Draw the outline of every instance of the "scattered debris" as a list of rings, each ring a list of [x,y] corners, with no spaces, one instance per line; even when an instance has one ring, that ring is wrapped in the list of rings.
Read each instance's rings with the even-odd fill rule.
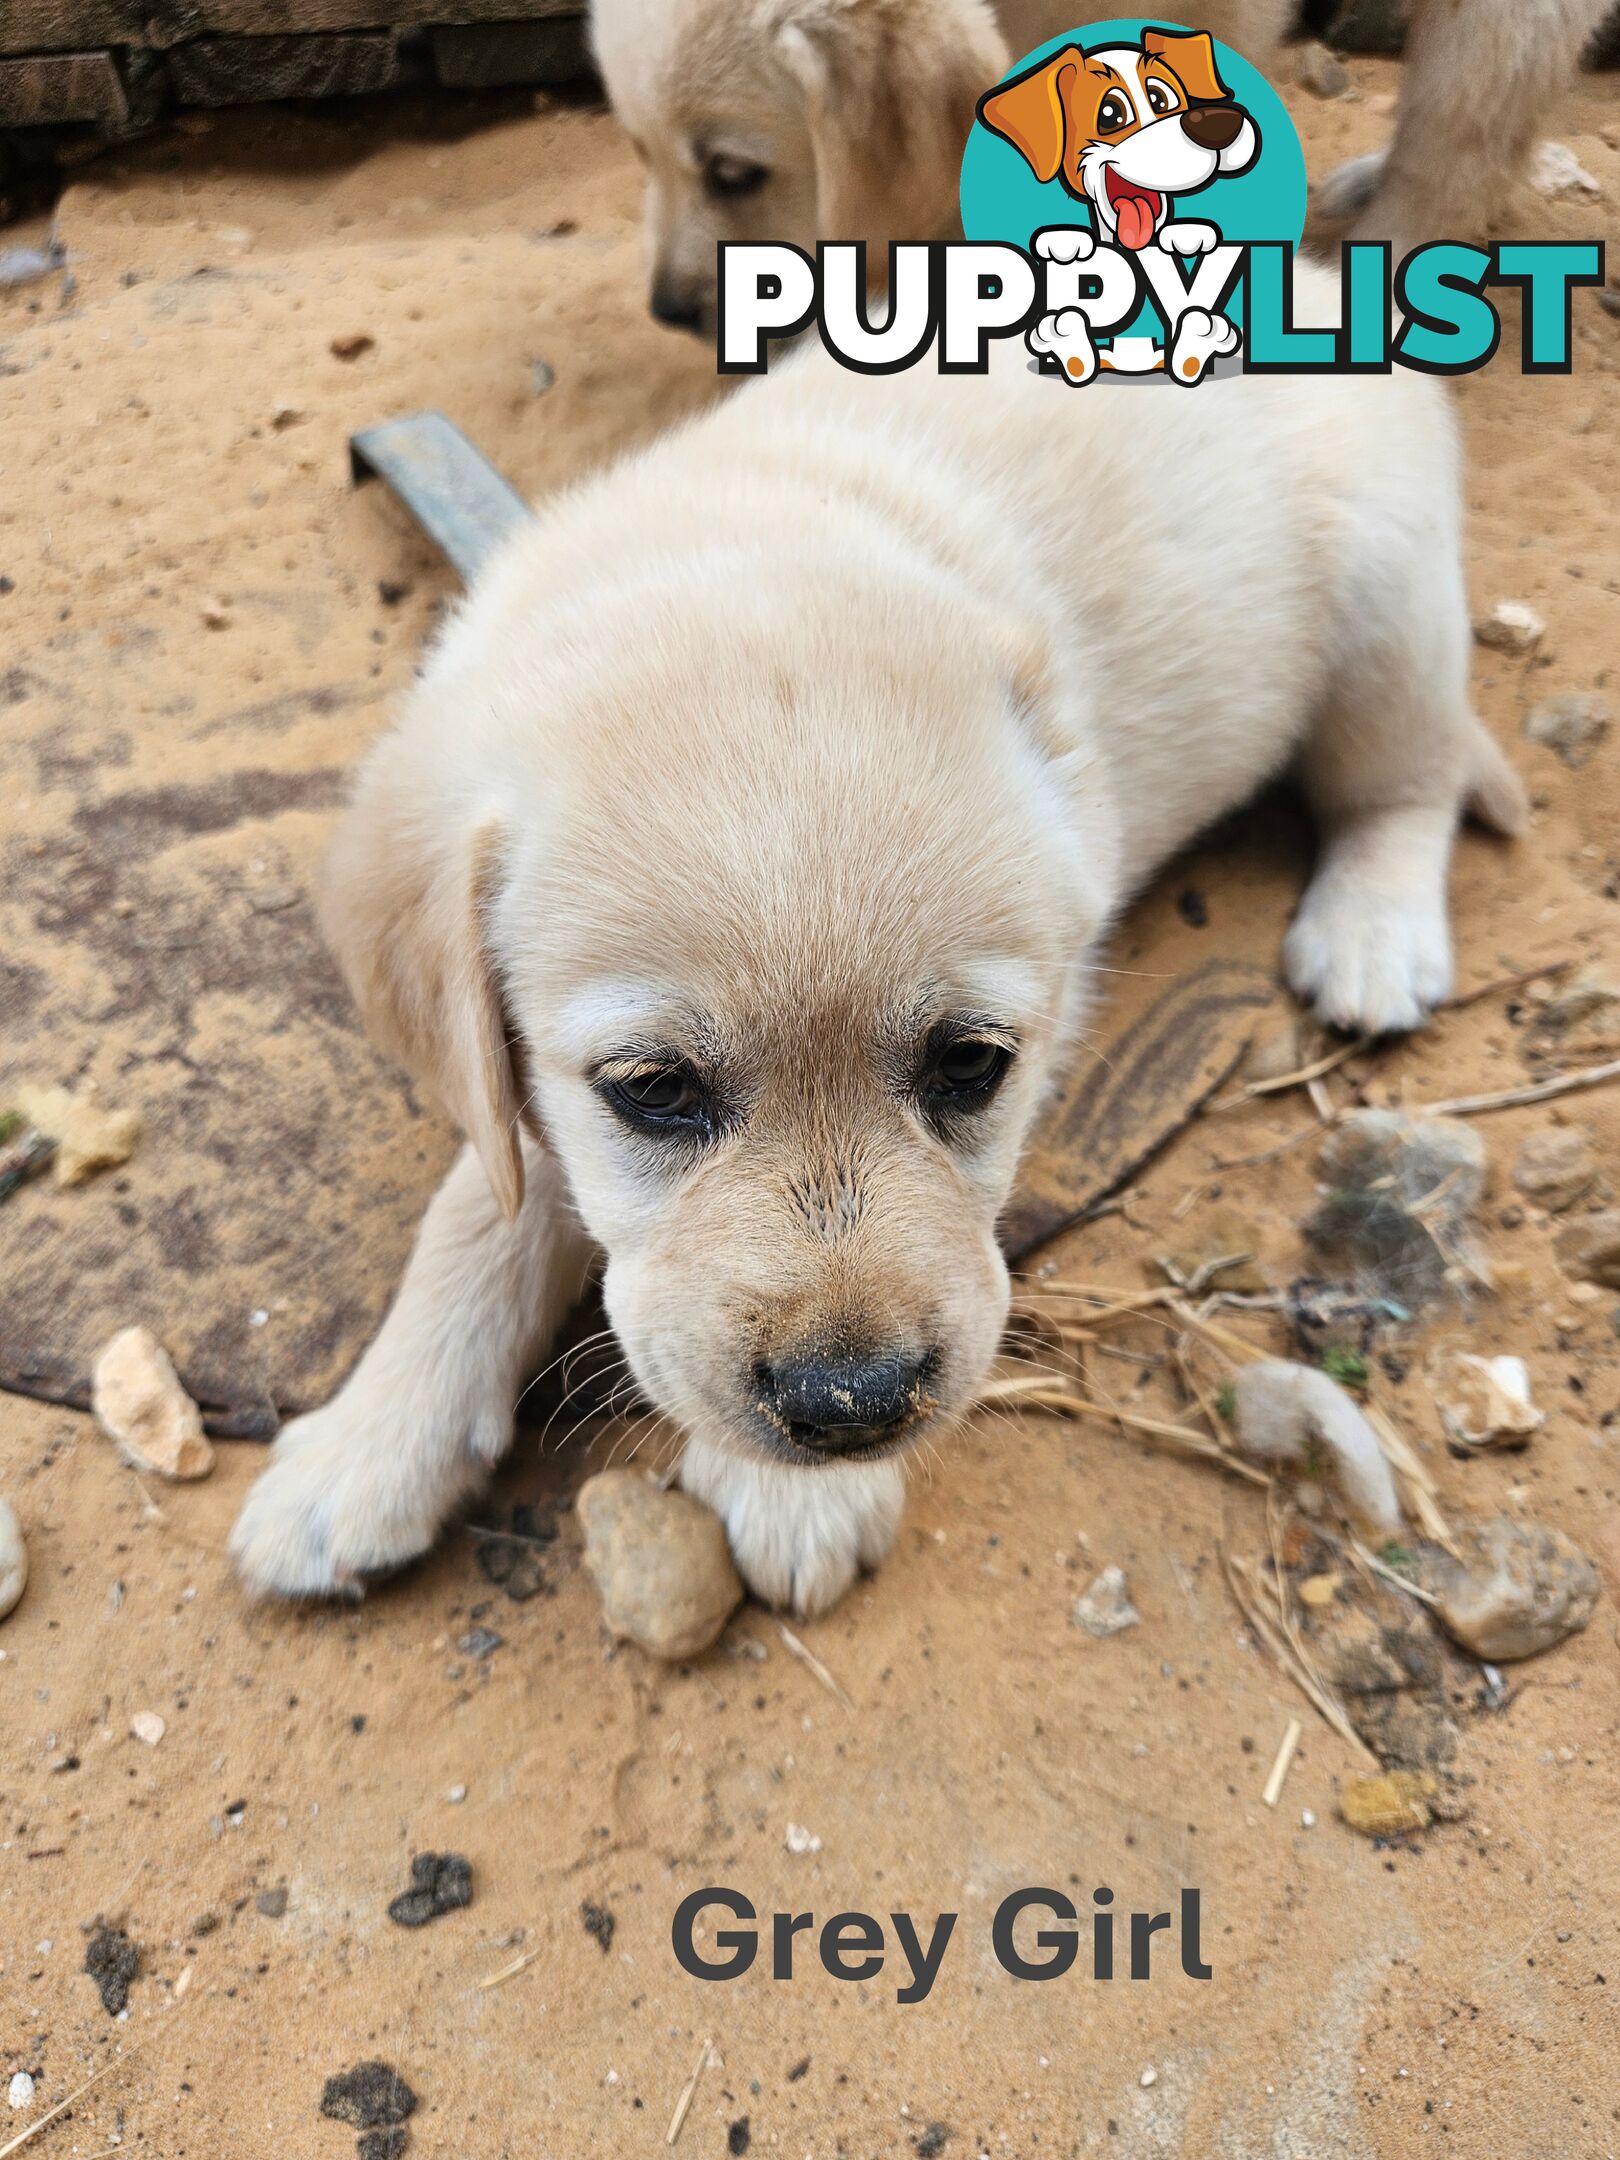
[[[400,2125],[410,2117],[418,2103],[416,2094],[392,2067],[380,2061],[369,2061],[327,2079],[320,2104],[320,2114],[362,2130]]]
[[[1436,1298],[1459,1265],[1480,1274],[1483,1265],[1468,1249],[1465,1227],[1483,1191],[1486,1167],[1485,1146],[1477,1133],[1460,1122],[1432,1115],[1411,1116],[1387,1110],[1362,1110],[1345,1117],[1328,1136],[1317,1161],[1331,1190],[1304,1227],[1307,1240],[1329,1261],[1355,1270],[1363,1290],[1413,1309]]]
[[[1571,1054],[1602,1055],[1620,1048],[1620,982],[1587,968],[1544,998],[1536,1014],[1527,1048],[1534,1055],[1556,1055],[1561,1065]]]
[[[494,1973],[479,1980],[476,1984],[481,1991],[487,1991],[502,1984],[534,1963],[542,1954],[541,1947],[533,1947],[521,1953]]]
[[[1438,1619],[1457,1642],[1480,1659],[1497,1665],[1539,1655],[1586,1626],[1596,1603],[1600,1582],[1593,1564],[1562,1532],[1505,1518],[1498,1518],[1456,1533],[1454,1554],[1437,1547],[1424,1550],[1418,1585],[1428,1593]]]
[[[83,1968],[96,1984],[104,2010],[111,2016],[117,2017],[126,2007],[129,1989],[140,1970],[140,1949],[123,1930],[99,1922],[87,1948]]]
[[[1535,1103],[1620,1080],[1620,1059],[1577,1071],[1558,1074],[1545,1080],[1507,1089],[1450,1099],[1423,1106],[1425,1116],[1436,1118],[1457,1118]]]
[[[501,1587],[510,1601],[521,1603],[554,1589],[542,1567],[546,1551],[556,1539],[554,1519],[541,1516],[533,1505],[521,1502],[513,1507],[510,1530],[475,1525],[470,1527],[475,1538],[477,1563],[486,1580]]]
[[[778,1620],[778,1630],[785,1647],[847,1711],[856,1707],[848,1693],[826,1666],[783,1621]],[[764,1655],[764,1644],[757,1644],[761,1660]]]
[[[92,1374],[92,1408],[103,1429],[115,1440],[126,1460],[137,1467],[170,1479],[187,1480],[203,1477],[213,1469],[214,1451],[203,1433],[200,1412],[184,1390],[169,1356],[148,1329],[138,1326],[125,1329],[111,1339],[99,1355]]]
[[[581,1487],[576,1505],[585,1535],[584,1559],[602,1599],[604,1621],[614,1635],[630,1639],[660,1659],[679,1659],[698,1655],[715,1641],[743,1594],[719,1518],[687,1493],[662,1489],[637,1472],[622,1469],[600,1472]]]
[[[166,1726],[164,1719],[154,1711],[138,1711],[131,1716],[130,1730],[133,1737],[150,1747],[156,1747],[164,1737]]]
[[[106,1110],[98,1105],[92,1085],[76,1096],[63,1087],[23,1087],[18,1091],[17,1104],[28,1124],[57,1144],[53,1172],[54,1184],[63,1188],[79,1185],[98,1171],[123,1165],[132,1155],[142,1127],[138,1112],[130,1110]]]
[[[1589,1192],[1599,1171],[1589,1131],[1581,1126],[1551,1127],[1528,1136],[1521,1145],[1513,1165],[1512,1178],[1515,1187],[1534,1203],[1556,1214],[1569,1208]]]
[[[1465,1454],[1480,1449],[1521,1447],[1545,1422],[1545,1414],[1532,1403],[1529,1370],[1524,1359],[1506,1354],[1488,1358],[1447,1346],[1431,1359],[1431,1384],[1446,1434],[1454,1449]]]
[[[330,342],[329,349],[333,356],[343,362],[351,362],[375,348],[375,339],[370,333],[354,332],[334,337]]]
[[[1262,1792],[1262,1803],[1270,1808],[1277,1805],[1303,1731],[1302,1723],[1297,1719],[1291,1717],[1287,1724]]]
[[[1236,1208],[1219,1207],[1206,1217],[1198,1230],[1185,1233],[1180,1243],[1154,1258],[1154,1263],[1170,1280],[1195,1295],[1210,1287],[1249,1295],[1263,1293],[1272,1286],[1259,1256],[1263,1240],[1259,1225]]]
[[[1350,1828],[1370,1838],[1385,1838],[1428,1827],[1433,1819],[1432,1801],[1438,1796],[1438,1781],[1430,1772],[1400,1769],[1353,1779],[1340,1795],[1340,1813]]]
[[[35,2095],[35,2080],[27,2071],[19,2070],[11,2077],[8,2088],[8,2102],[11,2110],[20,2110],[32,2105]]]
[[[586,1931],[598,1944],[604,1955],[608,1954],[615,1930],[616,1923],[614,1914],[607,1908],[587,1900],[580,1907],[582,1923]]]
[[[748,2152],[751,2141],[750,2117],[744,2116],[731,2122],[728,2128],[726,2150],[733,2160],[737,2160]]]
[[[822,1848],[822,1840],[803,1826],[790,1821],[786,1824],[784,1840],[785,1849],[796,1857],[819,1852]]]
[[[943,2152],[951,2134],[949,2126],[940,2121],[930,2121],[914,2140],[914,2148],[919,2160],[936,2160]]]
[[[224,598],[214,597],[205,602],[200,611],[202,621],[205,627],[214,630],[223,630],[230,627],[233,619],[229,603]]]
[[[1294,1362],[1264,1359],[1245,1366],[1235,1379],[1234,1406],[1238,1438],[1245,1452],[1257,1460],[1283,1465],[1320,1478],[1330,1470],[1354,1517],[1386,1536],[1401,1527],[1403,1517],[1391,1472],[1379,1436],[1350,1395],[1326,1374]]]
[[[0,1620],[4,1619],[20,1602],[28,1581],[28,1553],[20,1522],[10,1503],[0,1496]]]
[[[284,1917],[288,1909],[289,1895],[287,1887],[283,1884],[259,1891],[255,1898],[255,1907],[259,1914],[269,1919],[278,1920]]]
[[[1550,139],[1538,143],[1532,155],[1529,176],[1531,186],[1547,197],[1576,194],[1596,201],[1603,193],[1601,185],[1579,162],[1567,145]]]
[[[1549,748],[1571,769],[1583,768],[1608,732],[1612,715],[1606,700],[1594,693],[1571,693],[1537,703],[1528,712],[1522,727],[1527,740]]]
[[[0,1200],[4,1200],[48,1166],[56,1154],[56,1142],[30,1124],[18,1113],[8,1113],[0,1117]]]
[[[487,1658],[497,1649],[503,1646],[505,1638],[496,1631],[480,1624],[458,1638],[457,1647],[462,1654],[480,1660]]]
[[[1555,1242],[1555,1254],[1562,1271],[1574,1280],[1591,1282],[1607,1288],[1620,1289],[1620,1210],[1611,1209],[1587,1216],[1562,1227]]]
[[[357,2160],[400,2160],[408,2145],[409,2131],[402,2126],[387,2128],[378,2128],[363,2132],[357,2141]]]
[[[1343,1378],[1345,1358],[1365,1360],[1381,1328],[1405,1324],[1413,1317],[1409,1309],[1393,1299],[1364,1297],[1341,1286],[1306,1277],[1290,1285],[1285,1308],[1298,1345],[1335,1378]]]
[[[1312,40],[1302,48],[1296,67],[1296,79],[1303,88],[1324,99],[1333,99],[1342,96],[1349,87],[1349,74],[1338,54],[1319,40]]]
[[[1130,1601],[1126,1576],[1121,1568],[1112,1564],[1098,1574],[1086,1592],[1075,1600],[1072,1617],[1075,1623],[1093,1638],[1106,1639],[1140,1624],[1140,1614]]]
[[[473,1891],[471,1864],[460,1854],[427,1852],[414,1856],[411,1863],[411,1887],[391,1900],[387,1909],[390,1919],[402,1927],[419,1928],[448,1912],[471,1904]]]
[[[1534,608],[1523,602],[1506,600],[1497,602],[1488,614],[1474,622],[1474,639],[1481,646],[1513,656],[1523,656],[1535,650],[1544,636],[1546,627],[1544,619]]]

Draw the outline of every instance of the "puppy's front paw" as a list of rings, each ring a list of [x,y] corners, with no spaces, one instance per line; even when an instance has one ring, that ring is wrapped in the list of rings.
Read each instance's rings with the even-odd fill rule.
[[[681,1486],[722,1516],[738,1571],[760,1600],[809,1618],[827,1611],[843,1597],[861,1569],[876,1569],[891,1548],[903,1508],[905,1475],[898,1460],[806,1470],[740,1458],[707,1442],[689,1439],[681,1467]]]
[[[1241,339],[1238,329],[1225,315],[1217,315],[1201,308],[1188,308],[1176,323],[1169,363],[1170,373],[1179,383],[1196,383],[1206,371],[1212,360],[1229,355],[1238,349]]]
[[[1035,234],[1033,244],[1035,253],[1047,261],[1062,263],[1085,262],[1095,252],[1096,236],[1089,228],[1077,226],[1045,228]]]
[[[1181,221],[1170,223],[1162,227],[1157,237],[1157,244],[1162,251],[1180,256],[1201,255],[1211,252],[1220,242],[1220,234],[1213,225],[1200,221]]]
[[[1430,1011],[1448,995],[1452,984],[1452,954],[1444,904],[1409,897],[1397,900],[1374,893],[1357,880],[1320,879],[1307,893],[1283,944],[1285,971],[1293,990],[1312,1003],[1323,1020],[1345,1030],[1373,1035],[1408,1031],[1420,1026]]]
[[[452,1509],[477,1485],[492,1454],[488,1434],[459,1419],[454,1429],[417,1404],[370,1400],[346,1390],[324,1408],[295,1420],[277,1437],[268,1466],[250,1492],[233,1529],[228,1549],[244,1584],[252,1594],[303,1597],[362,1594],[365,1577],[395,1570],[427,1550]]]
[[[1040,317],[1026,333],[1027,348],[1039,358],[1052,360],[1070,385],[1082,386],[1090,382],[1098,372],[1098,359],[1088,320],[1079,309],[1066,309]]]

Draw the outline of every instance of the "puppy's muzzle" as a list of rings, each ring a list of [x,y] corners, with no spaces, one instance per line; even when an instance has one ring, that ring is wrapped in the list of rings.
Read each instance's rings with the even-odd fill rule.
[[[1185,135],[1199,148],[1217,153],[1229,147],[1237,138],[1247,117],[1241,108],[1234,105],[1191,107],[1181,117],[1181,126]]]
[[[929,1384],[938,1365],[937,1350],[918,1357],[892,1350],[881,1354],[847,1357],[812,1354],[790,1356],[756,1366],[754,1376],[761,1414],[800,1450],[830,1458],[863,1453],[895,1443],[905,1426],[919,1420],[930,1409]]]
[[[681,280],[660,275],[653,283],[650,295],[650,310],[656,320],[668,327],[701,333],[705,325],[707,298],[699,289]]]

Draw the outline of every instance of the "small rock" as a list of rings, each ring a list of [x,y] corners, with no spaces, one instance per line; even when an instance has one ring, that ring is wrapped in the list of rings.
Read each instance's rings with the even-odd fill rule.
[[[28,2072],[19,2070],[11,2077],[8,2088],[8,2102],[12,2110],[20,2110],[30,2106],[35,2096],[35,2081]]]
[[[1620,1047],[1620,983],[1590,968],[1544,999],[1535,1017],[1533,1049],[1544,1055],[1554,1046],[1543,1038],[1555,1037],[1559,1056],[1605,1055]]]
[[[1106,1639],[1140,1624],[1140,1615],[1130,1601],[1126,1576],[1119,1566],[1109,1566],[1102,1570],[1083,1594],[1075,1600],[1072,1616],[1075,1624],[1095,1639]]]
[[[1562,1212],[1586,1195],[1597,1178],[1598,1165],[1588,1130],[1580,1126],[1553,1127],[1528,1136],[1520,1146],[1511,1175],[1516,1188],[1536,1204],[1552,1212]]]
[[[1324,99],[1341,97],[1349,86],[1349,75],[1340,57],[1321,41],[1312,41],[1303,46],[1296,68],[1296,78],[1301,86]]]
[[[278,1885],[256,1893],[255,1908],[265,1918],[278,1920],[284,1917],[288,1908],[289,1894],[286,1885]]]
[[[450,1787],[446,1793],[446,1799],[449,1804],[460,1804],[466,1800],[468,1789],[465,1784],[458,1783]]]
[[[1443,1290],[1451,1269],[1465,1252],[1466,1227],[1485,1187],[1486,1155],[1483,1137],[1463,1120],[1365,1109],[1345,1117],[1332,1131],[1317,1157],[1320,1171],[1332,1189],[1304,1227],[1309,1242],[1334,1265],[1358,1272],[1363,1292],[1375,1287],[1386,1299],[1412,1309],[1429,1302]]]
[[[375,340],[372,335],[362,332],[355,332],[333,337],[329,348],[334,357],[345,362],[351,362],[374,348]]]
[[[1468,1450],[1520,1446],[1545,1423],[1545,1415],[1532,1401],[1528,1367],[1522,1358],[1504,1355],[1487,1358],[1451,1347],[1439,1351],[1432,1361],[1432,1388],[1447,1435],[1454,1444]]]
[[[496,1631],[485,1626],[476,1626],[458,1639],[457,1647],[464,1654],[480,1660],[487,1657],[504,1644],[504,1638]]]
[[[412,1887],[396,1896],[388,1906],[389,1917],[398,1925],[413,1928],[423,1926],[445,1913],[469,1905],[473,1896],[472,1873],[469,1862],[460,1854],[421,1853],[411,1861]]]
[[[140,1711],[133,1714],[130,1721],[131,1735],[149,1747],[156,1747],[164,1737],[166,1726],[162,1716],[152,1711]]]
[[[1568,146],[1552,140],[1544,140],[1536,146],[1532,156],[1529,177],[1532,186],[1545,196],[1580,195],[1592,201],[1601,198],[1602,186],[1580,163]]]
[[[1161,1266],[1167,1261],[1175,1279],[1192,1286],[1242,1293],[1263,1293],[1272,1286],[1259,1257],[1264,1237],[1257,1223],[1235,1208],[1220,1207],[1207,1217],[1199,1229],[1185,1236],[1155,1264]]]
[[[1500,601],[1474,625],[1474,640],[1483,647],[1515,656],[1523,656],[1535,650],[1545,634],[1545,621],[1536,610],[1524,602]]]
[[[86,1951],[84,1970],[96,1983],[103,2007],[110,2016],[117,2016],[126,2008],[130,1985],[140,1972],[140,1951],[124,1931],[100,1923]]]
[[[19,1603],[28,1581],[28,1554],[20,1523],[14,1510],[4,1498],[0,1498],[0,1619],[4,1619]]]
[[[1430,1772],[1402,1769],[1353,1779],[1340,1795],[1340,1814],[1352,1829],[1367,1837],[1390,1837],[1428,1827],[1433,1818],[1431,1803],[1438,1795],[1438,1781]]]
[[[1234,1382],[1234,1417],[1240,1447],[1253,1458],[1319,1476],[1330,1471],[1352,1514],[1386,1536],[1396,1533],[1403,1521],[1392,1475],[1374,1429],[1350,1395],[1325,1373],[1291,1361],[1263,1359],[1244,1365]]]
[[[379,2061],[368,2061],[326,2080],[319,2109],[322,2115],[363,2130],[396,2126],[406,2121],[417,2107],[417,2095],[391,2066]]]
[[[608,1470],[589,1479],[578,1492],[577,1509],[585,1537],[584,1559],[600,1593],[605,1623],[614,1635],[628,1638],[661,1659],[694,1657],[713,1643],[744,1594],[719,1519],[687,1493],[662,1489],[630,1470]]]
[[[1620,1289],[1620,1211],[1611,1209],[1567,1223],[1560,1231],[1555,1243],[1555,1254],[1563,1272],[1576,1281],[1587,1281],[1612,1289]]]
[[[554,385],[556,378],[554,369],[550,363],[541,357],[530,362],[530,385],[532,395],[538,397],[543,395]]]
[[[145,1327],[130,1327],[112,1338],[99,1355],[92,1374],[92,1406],[98,1420],[134,1466],[171,1479],[195,1479],[207,1475],[213,1468],[213,1449],[203,1433],[200,1412],[185,1392],[165,1350]]]
[[[1338,1592],[1342,1578],[1335,1573],[1322,1573],[1305,1578],[1298,1584],[1298,1594],[1302,1603],[1309,1607],[1325,1607],[1332,1604]]]
[[[201,616],[205,627],[215,630],[222,630],[228,628],[233,620],[229,604],[223,599],[216,597],[206,602],[202,607]]]
[[[1572,693],[1538,703],[1529,710],[1522,727],[1527,740],[1549,748],[1571,769],[1583,768],[1608,731],[1612,715],[1606,700],[1594,693]]]
[[[16,1101],[27,1123],[57,1143],[52,1177],[59,1187],[75,1187],[100,1170],[122,1165],[132,1154],[140,1133],[140,1116],[132,1110],[105,1110],[97,1104],[92,1086],[76,1097],[63,1087],[22,1087]]]
[[[587,1900],[581,1904],[581,1919],[586,1932],[597,1942],[604,1955],[609,1952],[616,1924],[614,1915],[609,1909]]]
[[[803,1826],[790,1821],[786,1826],[784,1838],[785,1849],[790,1853],[799,1856],[816,1853],[822,1849],[822,1840]]]
[[[1144,2089],[1150,2089],[1157,2083],[1158,2075],[1157,2070],[1150,2065],[1141,2072],[1139,2080],[1140,2086]]]
[[[1539,1655],[1586,1626],[1596,1603],[1600,1580],[1590,1560],[1561,1532],[1501,1517],[1457,1533],[1455,1556],[1437,1547],[1424,1548],[1419,1583],[1431,1596],[1437,1617],[1452,1637],[1479,1658],[1494,1665]]]
[[[364,2132],[357,2141],[357,2160],[399,2160],[406,2150],[409,2140],[409,2131],[403,2127],[374,2129]]]
[[[732,2160],[738,2160],[749,2151],[751,2140],[750,2118],[745,2116],[732,2121],[728,2128],[726,2150]]]

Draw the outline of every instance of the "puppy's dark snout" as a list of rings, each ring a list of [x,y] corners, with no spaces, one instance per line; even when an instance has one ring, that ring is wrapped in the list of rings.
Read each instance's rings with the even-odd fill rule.
[[[881,1354],[851,1357],[811,1354],[787,1357],[755,1367],[755,1377],[762,1405],[798,1445],[829,1455],[848,1453],[884,1440],[922,1408],[927,1383],[938,1360],[935,1352],[919,1357],[892,1350]]]
[[[650,296],[650,310],[655,319],[669,327],[691,331],[700,330],[704,317],[704,301],[700,293],[686,283],[660,276],[653,284]]]
[[[1222,105],[1189,108],[1181,117],[1182,130],[1193,143],[1203,149],[1218,152],[1230,146],[1241,131],[1246,115],[1239,107]]]

